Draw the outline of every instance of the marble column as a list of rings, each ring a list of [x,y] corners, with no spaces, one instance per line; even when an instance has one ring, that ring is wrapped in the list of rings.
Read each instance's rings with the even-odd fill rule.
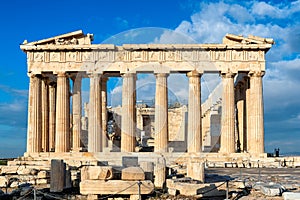
[[[235,108],[234,87],[234,78],[235,74],[230,72],[226,72],[228,73],[222,73],[222,82],[223,86],[222,101],[222,108],[221,129],[221,140],[220,153],[235,153]]]
[[[242,152],[246,150],[246,138],[244,130],[244,120],[245,112],[244,108],[245,100],[245,91],[244,86],[242,82],[239,82],[236,87],[236,105],[237,113],[236,111],[237,117],[237,124],[238,138],[240,150]]]
[[[250,81],[250,101],[248,102],[250,107],[248,116],[249,118],[248,137],[249,147],[248,152],[257,154],[264,153],[264,119],[263,98],[263,91],[262,78],[264,74],[264,72],[258,71],[256,72],[251,72],[249,73]]]
[[[89,102],[88,123],[88,151],[91,152],[102,152],[102,121],[102,116],[101,89],[101,75],[99,74],[92,74],[88,77],[90,77],[90,97]]]
[[[43,78],[42,81],[42,103],[42,148],[43,152],[49,152],[49,95],[49,82],[48,78]]]
[[[168,93],[167,80],[168,74],[166,73],[157,73],[159,74],[155,74],[156,78],[156,86],[155,107],[155,138],[154,145],[155,143],[154,150],[156,152],[167,152],[168,150]]]
[[[101,87],[102,109],[102,136],[103,148],[106,147],[108,147],[107,128],[107,83],[108,79],[107,77],[103,77],[101,81]]]
[[[75,152],[79,152],[81,149],[81,125],[82,101],[81,92],[82,78],[81,74],[75,74],[77,75],[72,77],[73,83],[72,105],[72,116],[73,114],[72,121],[72,150]]]
[[[249,132],[248,128],[250,127],[250,118],[249,116],[251,107],[250,92],[250,81],[249,77],[244,77],[245,81],[245,99],[246,99],[244,107],[245,109],[245,114],[244,116],[245,120],[245,124],[244,129],[247,139],[246,146],[246,150],[248,153],[249,147],[249,135],[248,137]]]
[[[55,127],[56,119],[56,83],[53,82],[49,84],[49,149],[51,152],[55,151],[55,133],[56,125]]]
[[[192,71],[186,74],[189,78],[189,90],[188,111],[188,140],[187,144],[188,152],[201,152],[202,150],[202,138],[201,107],[201,74],[200,74],[196,71]]]
[[[64,72],[58,72],[57,77],[57,85],[56,106],[56,121],[55,126],[56,124],[55,146],[55,152],[69,152],[70,150],[70,104],[69,100],[70,100],[69,94],[70,96],[69,85],[69,78],[68,78],[66,73]]]
[[[27,141],[27,151],[28,153],[35,152],[41,152],[42,150],[42,125],[41,98],[41,77],[38,75],[30,74],[29,77],[30,77],[29,90],[28,114],[28,120]]]
[[[126,73],[122,75],[123,79],[122,94],[122,107],[121,128],[121,151],[124,152],[133,152],[135,151],[136,143],[136,74],[130,73]]]

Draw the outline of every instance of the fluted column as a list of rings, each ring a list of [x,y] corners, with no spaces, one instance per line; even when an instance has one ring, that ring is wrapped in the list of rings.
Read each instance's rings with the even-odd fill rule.
[[[56,125],[55,127],[56,119],[56,83],[53,83],[53,82],[49,84],[49,149],[50,151],[54,151],[55,149],[55,133]]]
[[[235,108],[234,87],[234,74],[230,72],[227,72],[222,74],[223,93],[222,94],[222,108],[221,129],[221,143],[220,152],[223,153],[234,153],[235,151],[235,127]]]
[[[188,142],[187,144],[188,152],[201,152],[202,150],[202,130],[201,125],[202,127],[201,118],[201,85],[200,80],[201,74],[200,74],[196,71],[192,71],[186,74],[189,78],[189,90],[188,111]]]
[[[102,114],[101,109],[102,111],[101,96],[101,75],[99,74],[91,74],[90,77],[90,96],[89,103],[88,130],[88,151],[91,152],[101,152],[102,150],[102,130],[101,132],[102,126]]]
[[[78,75],[72,77],[73,82],[73,86],[72,105],[72,110],[73,114],[72,121],[73,126],[72,127],[72,150],[76,152],[79,152],[81,148],[81,120],[82,106],[81,89],[82,81],[82,77],[80,74],[76,74]]]
[[[44,152],[48,152],[49,150],[49,101],[48,90],[49,92],[48,78],[43,78],[42,81],[42,119],[42,148]]]
[[[157,152],[167,152],[168,144],[168,95],[167,80],[168,74],[166,73],[159,73],[157,74],[156,75],[156,86],[155,107],[155,142],[154,151]]]
[[[244,131],[247,138],[246,145],[246,150],[248,153],[249,147],[249,135],[248,137],[249,132],[248,128],[250,127],[250,118],[249,116],[251,104],[250,95],[250,82],[249,77],[244,77],[245,81],[245,103],[244,107],[245,111],[244,117],[245,121],[244,127]]]
[[[27,152],[41,152],[42,148],[42,124],[41,115],[42,117],[41,108],[41,79],[40,77],[36,75],[30,74],[29,76],[30,78],[28,108],[28,120],[27,141]]]
[[[56,110],[56,126],[55,147],[55,152],[69,152],[70,148],[70,110],[69,93],[70,95],[69,86],[69,79],[66,74],[65,72],[59,72],[57,75],[57,89]]]
[[[244,96],[245,98],[244,92],[245,92],[244,88],[243,83],[239,82],[236,87],[236,93],[235,91],[236,97],[236,105],[237,113],[236,111],[237,117],[237,131],[239,146],[241,152],[245,151],[246,150],[245,141],[246,140],[244,130],[244,105],[245,101]]]
[[[121,151],[126,152],[133,152],[135,151],[136,141],[136,91],[136,74],[130,73],[126,73],[121,77],[123,77],[122,96],[122,107],[121,128]]]
[[[103,77],[101,81],[101,89],[102,107],[102,137],[103,147],[108,147],[107,129],[107,83],[108,79],[107,77]]]
[[[249,147],[248,152],[251,153],[264,153],[264,119],[263,98],[262,78],[264,74],[264,72],[259,71],[257,72],[251,72],[249,73],[250,81],[250,97],[249,114],[248,113],[249,118],[248,137]]]

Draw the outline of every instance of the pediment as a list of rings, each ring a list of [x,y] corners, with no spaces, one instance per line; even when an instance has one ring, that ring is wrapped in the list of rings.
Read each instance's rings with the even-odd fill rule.
[[[23,43],[23,45],[35,45],[33,46],[42,45],[86,45],[90,45],[93,40],[93,35],[91,34],[87,34],[85,35],[82,30],[79,30],[72,32],[56,36],[49,38],[31,42],[28,43],[26,39]]]
[[[247,36],[249,37],[245,37],[240,35],[228,34],[226,34],[224,38],[223,39],[223,44],[274,44],[274,40],[271,38],[266,38],[250,35]]]

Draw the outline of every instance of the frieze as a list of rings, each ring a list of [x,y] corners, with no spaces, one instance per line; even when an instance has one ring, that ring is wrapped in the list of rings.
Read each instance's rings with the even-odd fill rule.
[[[247,60],[250,61],[257,61],[258,59],[258,52],[254,51],[248,51],[248,55]]]
[[[215,60],[220,61],[225,61],[226,59],[226,51],[215,51]]]
[[[168,61],[174,61],[176,59],[175,55],[176,57],[176,52],[174,51],[169,51],[165,52],[166,56],[165,54],[165,60]]]
[[[82,61],[81,52],[82,51],[76,51],[76,62],[81,62]]]
[[[66,62],[66,52],[62,51],[61,53],[60,51],[60,62]]]
[[[44,60],[44,53],[42,52],[35,52],[34,55],[34,61],[37,62],[43,62]]]
[[[211,59],[210,53],[209,51],[195,51],[196,54],[198,52],[197,57],[194,58],[194,61],[210,61]]]
[[[44,51],[45,62],[48,63],[50,62],[50,53],[51,52],[47,51],[45,53]]]
[[[160,52],[156,51],[150,51],[149,54],[149,58],[148,56],[149,61],[159,61],[160,56]]]
[[[53,62],[59,62],[60,60],[60,52],[51,52],[50,55],[50,61]]]
[[[244,59],[243,55],[243,51],[232,50],[231,52],[232,54],[232,60],[235,61],[243,61]]]
[[[94,52],[82,52],[82,61],[85,62],[90,62],[94,61]]]
[[[95,52],[97,55],[97,61],[101,62],[105,62],[111,60],[111,55],[109,55],[113,53],[112,52],[104,51],[98,51],[100,52]]]
[[[76,60],[76,52],[67,52],[66,55],[66,61],[69,62],[75,62]]]
[[[27,52],[27,61],[32,62],[34,61],[34,53],[32,52]]]

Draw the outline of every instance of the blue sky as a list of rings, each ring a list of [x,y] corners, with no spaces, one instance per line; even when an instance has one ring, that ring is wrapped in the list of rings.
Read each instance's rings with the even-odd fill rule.
[[[1,37],[0,82],[0,157],[21,156],[25,150],[26,140],[28,80],[26,73],[26,56],[19,48],[19,44],[25,40],[32,41],[45,38],[81,29],[86,33],[94,33],[94,43],[100,43],[121,32],[136,28],[153,27],[168,29],[187,35],[199,43],[221,43],[223,36],[227,33],[247,35],[251,34],[264,37],[273,37],[276,43],[267,54],[267,71],[264,78],[265,118],[265,140],[266,151],[271,152],[278,147],[284,152],[300,151],[299,145],[300,141],[300,42],[300,1],[236,1],[232,0],[224,1],[170,0],[130,0],[124,1],[120,0],[100,1],[56,0],[48,1],[32,0],[25,1],[19,0],[1,1],[0,14]],[[165,32],[157,38],[161,42],[170,42],[174,36]],[[185,94],[185,91],[179,90],[175,84],[173,91],[178,96]],[[111,92],[118,93],[118,87],[109,89]],[[139,79],[141,85],[144,79]],[[154,79],[150,75],[149,81]],[[110,84],[116,84],[112,80]]]

